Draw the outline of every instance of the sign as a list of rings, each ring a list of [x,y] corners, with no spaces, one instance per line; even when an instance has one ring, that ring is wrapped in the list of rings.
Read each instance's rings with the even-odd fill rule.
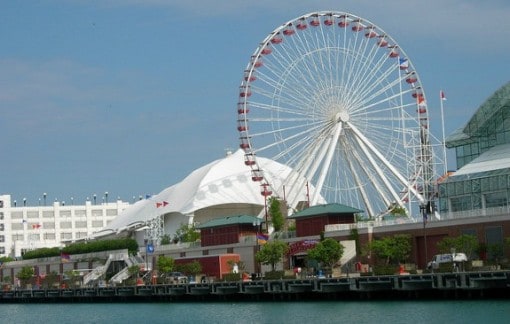
[[[154,245],[152,244],[148,244],[146,248],[146,252],[149,254],[152,254],[154,251]]]
[[[287,253],[287,255],[294,255],[298,253],[305,252],[310,249],[315,247],[315,245],[320,241],[314,240],[303,240],[305,241],[300,241],[293,243],[289,245],[289,249]]]

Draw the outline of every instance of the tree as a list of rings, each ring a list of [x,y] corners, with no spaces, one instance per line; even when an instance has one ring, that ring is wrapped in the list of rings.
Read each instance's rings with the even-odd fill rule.
[[[171,239],[170,235],[166,234],[164,234],[161,238],[161,245],[167,245],[171,243]]]
[[[276,264],[280,262],[283,256],[288,250],[288,246],[285,242],[278,240],[273,240],[263,244],[261,250],[257,252],[256,257],[257,262],[267,265],[271,265],[272,272],[273,270],[274,272]]]
[[[188,224],[182,223],[179,228],[176,232],[174,236],[174,242],[193,242],[197,241],[200,237],[200,234],[196,229],[194,225],[190,225]]]
[[[195,276],[200,273],[201,273],[202,269],[201,263],[197,260],[193,260],[193,261],[176,265],[176,270],[185,273],[186,275],[190,275]]]
[[[29,283],[29,281],[33,278],[35,271],[34,273],[34,268],[30,266],[25,266],[18,272],[17,277],[20,281],[22,286],[24,286]]]
[[[317,244],[314,248],[308,250],[308,258],[315,260],[318,262],[322,263],[330,269],[339,261],[342,256],[344,251],[344,247],[337,241],[331,238],[327,238]]]
[[[160,272],[163,273],[169,273],[173,271],[175,265],[175,261],[173,258],[164,256],[165,255],[160,255],[158,258],[157,262],[157,266]]]
[[[400,263],[404,263],[409,257],[412,250],[411,240],[411,236],[407,234],[398,234],[393,236],[387,236],[381,239],[374,240],[368,244],[368,250],[374,253],[377,258],[385,259],[385,265]]]
[[[470,260],[473,256],[474,252],[478,250],[479,244],[477,237],[473,235],[467,234],[463,234],[456,237],[445,237],[436,244],[440,253],[451,253],[452,249],[455,249],[456,252],[462,252],[466,254]]]
[[[281,201],[274,197],[270,197],[268,200],[269,204],[269,213],[271,217],[273,227],[276,232],[280,232],[283,229],[285,221],[283,215],[281,211],[280,202]]]

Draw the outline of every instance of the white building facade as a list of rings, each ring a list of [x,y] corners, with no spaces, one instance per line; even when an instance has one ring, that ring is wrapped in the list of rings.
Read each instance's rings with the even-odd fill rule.
[[[131,204],[118,200],[116,202],[96,204],[90,201],[86,201],[85,205],[66,205],[60,202],[55,202],[50,205],[44,206],[18,206],[12,201],[10,195],[0,195],[0,256],[20,257],[25,251],[46,247],[56,247],[63,246],[65,242],[71,242],[85,238],[102,229],[106,226]]]

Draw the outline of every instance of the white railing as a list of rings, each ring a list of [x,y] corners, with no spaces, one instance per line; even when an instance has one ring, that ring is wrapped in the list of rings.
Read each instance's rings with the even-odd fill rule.
[[[391,226],[393,225],[410,224],[422,222],[423,219],[399,217],[391,220],[377,220],[347,224],[331,224],[325,226],[325,232],[348,230],[375,227]],[[510,206],[505,206],[501,207],[495,207],[489,208],[455,212],[449,212],[440,216],[442,216],[440,220],[434,220],[430,222],[436,223],[458,219],[480,217],[486,217],[510,215]]]
[[[105,264],[101,266],[99,266],[90,272],[83,276],[83,285],[85,286],[92,282],[96,281],[104,275],[112,261],[123,260],[127,259],[129,258],[127,253],[125,252],[122,252],[118,253],[114,253],[110,254]]]

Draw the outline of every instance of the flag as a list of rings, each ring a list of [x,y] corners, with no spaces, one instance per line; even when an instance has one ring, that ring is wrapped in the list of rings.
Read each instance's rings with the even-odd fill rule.
[[[168,205],[169,203],[167,201],[163,201],[161,202],[156,202],[156,206],[157,208],[162,207],[164,207]]]
[[[269,237],[268,236],[268,235],[261,233],[257,233],[257,243],[259,244],[263,244],[267,243]]]
[[[409,63],[408,59],[404,58],[399,58],[399,65],[401,70],[404,70],[408,68],[409,67]]]
[[[443,100],[447,100],[445,94],[443,90],[441,90],[440,93],[440,99]]]
[[[41,224],[32,224],[32,229],[39,229],[41,226]]]
[[[70,262],[70,255],[65,253],[61,253],[61,262],[64,263]]]

